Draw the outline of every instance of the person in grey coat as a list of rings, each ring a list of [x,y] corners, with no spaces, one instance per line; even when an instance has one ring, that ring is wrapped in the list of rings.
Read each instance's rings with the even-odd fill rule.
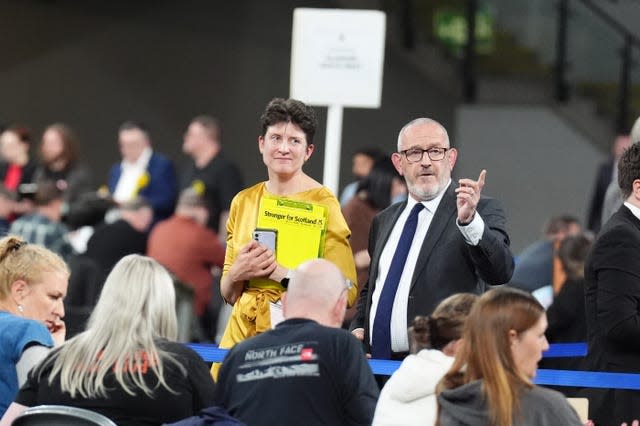
[[[583,425],[576,413],[561,393],[536,386],[531,382],[543,353],[549,346],[544,333],[547,326],[545,311],[538,301],[527,292],[506,287],[492,289],[479,298],[468,317],[462,339],[462,345],[451,368],[438,385],[438,402],[440,407],[439,422],[440,426],[465,425],[523,426],[568,425]]]

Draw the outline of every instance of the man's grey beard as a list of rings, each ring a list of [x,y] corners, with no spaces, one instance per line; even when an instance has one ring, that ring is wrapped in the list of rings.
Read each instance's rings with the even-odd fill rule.
[[[407,185],[408,191],[415,198],[419,201],[428,201],[433,199],[437,197],[441,192],[445,186],[437,185],[439,186],[430,191],[424,191],[420,188],[414,183],[410,183],[405,180]]]

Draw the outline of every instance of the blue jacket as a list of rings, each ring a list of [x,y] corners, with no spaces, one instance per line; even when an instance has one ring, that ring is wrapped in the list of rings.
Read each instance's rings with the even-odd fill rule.
[[[154,211],[154,222],[167,218],[173,214],[175,203],[177,196],[177,180],[173,163],[166,157],[161,154],[154,152],[150,158],[146,169],[149,176],[149,181],[147,185],[142,188],[138,194],[148,200],[152,206]],[[121,163],[117,163],[110,168],[108,185],[110,193],[114,193],[121,174]]]

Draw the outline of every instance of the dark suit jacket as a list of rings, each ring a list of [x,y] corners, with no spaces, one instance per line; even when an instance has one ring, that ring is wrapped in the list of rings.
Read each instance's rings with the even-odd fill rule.
[[[485,223],[485,229],[478,246],[468,245],[456,224],[457,214],[455,189],[453,183],[446,191],[435,213],[420,252],[410,288],[407,315],[407,328],[416,315],[430,315],[440,301],[453,294],[463,292],[482,293],[488,283],[494,285],[507,283],[511,278],[514,266],[513,257],[510,251],[505,216],[499,202],[493,198],[481,197],[477,210]],[[369,237],[369,252],[371,259],[368,281],[363,288],[358,301],[358,310],[350,329],[365,328],[365,348],[369,350],[369,318],[373,292],[378,273],[378,267],[381,254],[394,225],[406,205],[405,202],[392,205],[374,218]]]
[[[167,158],[161,154],[154,152],[151,157],[147,166],[147,171],[150,177],[149,182],[145,187],[141,189],[138,195],[142,196],[152,205],[154,212],[154,222],[163,219],[167,218],[173,214],[175,203],[177,196],[177,180],[173,163]],[[121,174],[121,163],[114,164],[109,173],[108,188],[113,195]]]
[[[587,260],[585,267],[586,286],[585,290],[587,327],[589,346],[587,359],[590,369],[597,371],[611,371],[640,373],[640,222],[624,204],[604,226]],[[603,402],[600,407],[590,403],[590,418],[610,424],[618,424],[640,417],[640,392],[634,391],[614,390],[609,396],[616,399]],[[612,418],[611,407],[615,407],[615,417]]]

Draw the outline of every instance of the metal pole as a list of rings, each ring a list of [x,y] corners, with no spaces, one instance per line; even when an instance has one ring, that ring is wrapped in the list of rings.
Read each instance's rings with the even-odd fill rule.
[[[566,102],[569,97],[569,91],[565,76],[566,70],[566,64],[568,19],[569,0],[559,0],[558,7],[558,15],[556,47],[555,81],[555,96],[557,101],[562,102]]]
[[[475,102],[477,93],[477,86],[475,66],[475,51],[476,39],[475,28],[477,9],[478,9],[477,0],[467,0],[467,38],[464,51],[463,68],[463,88],[465,101],[471,103]]]
[[[341,142],[343,115],[343,105],[328,105],[327,120],[326,141],[323,172],[323,184],[329,188],[338,197],[339,176],[341,152]]]
[[[629,132],[628,123],[627,121],[629,113],[629,91],[630,81],[631,55],[632,40],[630,36],[626,36],[622,52],[618,101],[618,113],[616,125],[616,129],[619,134],[625,134]]]

